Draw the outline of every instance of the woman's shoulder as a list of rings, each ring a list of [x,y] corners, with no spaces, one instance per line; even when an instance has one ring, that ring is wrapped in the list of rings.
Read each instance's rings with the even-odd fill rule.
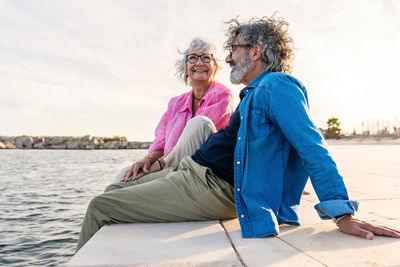
[[[191,90],[189,91],[188,91],[179,95],[175,96],[171,98],[170,99],[168,105],[169,108],[178,107],[178,108],[183,106],[190,100],[190,96],[192,92]]]
[[[211,86],[209,90],[211,94],[216,95],[232,95],[233,97],[233,91],[224,85],[220,83],[215,81]]]
[[[228,87],[223,84],[219,82],[214,81],[212,85],[210,86],[213,88],[219,91],[232,91],[232,90],[228,88]]]

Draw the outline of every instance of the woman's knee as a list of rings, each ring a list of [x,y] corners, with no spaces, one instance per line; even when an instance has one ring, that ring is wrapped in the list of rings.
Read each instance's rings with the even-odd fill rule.
[[[189,120],[186,127],[192,127],[197,130],[200,131],[209,130],[214,133],[215,131],[216,133],[216,128],[212,120],[209,118],[205,116],[201,115],[197,116],[196,116]]]

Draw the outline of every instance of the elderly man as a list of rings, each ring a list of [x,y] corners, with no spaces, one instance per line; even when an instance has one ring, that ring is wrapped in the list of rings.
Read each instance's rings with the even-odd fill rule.
[[[278,18],[251,19],[246,25],[233,20],[229,29],[226,47],[231,50],[225,61],[232,67],[231,78],[232,83],[248,85],[240,92],[241,103],[231,117],[228,126],[209,137],[203,146],[191,157],[184,158],[177,168],[163,170],[126,183],[116,183],[109,186],[104,193],[96,197],[90,203],[83,224],[78,245],[78,250],[104,225],[114,223],[143,222],[164,222],[239,218],[243,237],[261,237],[279,233],[279,223],[299,225],[297,209],[306,182],[309,176],[320,201],[315,207],[321,219],[333,219],[341,231],[368,239],[373,239],[374,234],[400,238],[400,232],[386,227],[377,226],[352,218],[358,207],[357,201],[349,200],[343,181],[320,133],[309,117],[307,93],[305,88],[300,82],[290,75],[293,53],[292,40],[287,33],[288,23]]]

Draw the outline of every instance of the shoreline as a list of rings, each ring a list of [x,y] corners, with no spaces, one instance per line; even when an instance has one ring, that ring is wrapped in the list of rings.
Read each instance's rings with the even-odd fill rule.
[[[148,149],[153,142],[128,141],[125,137],[120,137],[116,136],[112,138],[108,137],[100,137],[88,135],[82,136],[24,136],[0,136],[0,149],[39,149],[76,150],[110,149]],[[384,136],[371,136],[367,137],[343,137],[339,139],[325,139],[328,145],[400,145],[400,137]]]
[[[325,139],[328,145],[400,145],[400,138],[386,137],[361,137],[363,138],[357,137],[344,137],[346,138],[336,139]]]
[[[72,150],[70,149],[81,150],[106,149],[148,149],[153,142],[147,142],[129,141],[124,137],[115,136],[111,138],[109,137],[101,137],[88,135],[82,136],[24,136],[0,136],[0,149],[45,149]]]

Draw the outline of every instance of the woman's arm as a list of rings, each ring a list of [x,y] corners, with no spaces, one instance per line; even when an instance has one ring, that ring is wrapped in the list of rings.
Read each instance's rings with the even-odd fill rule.
[[[155,131],[155,138],[152,144],[149,149],[149,154],[144,157],[141,161],[135,162],[132,165],[122,178],[121,181],[130,181],[140,177],[150,172],[154,172],[154,168],[151,168],[152,164],[156,162],[160,158],[163,156],[164,152],[166,136],[167,127],[170,115],[173,111],[172,111],[174,104],[174,98],[169,101],[167,110],[162,116],[158,125]]]

